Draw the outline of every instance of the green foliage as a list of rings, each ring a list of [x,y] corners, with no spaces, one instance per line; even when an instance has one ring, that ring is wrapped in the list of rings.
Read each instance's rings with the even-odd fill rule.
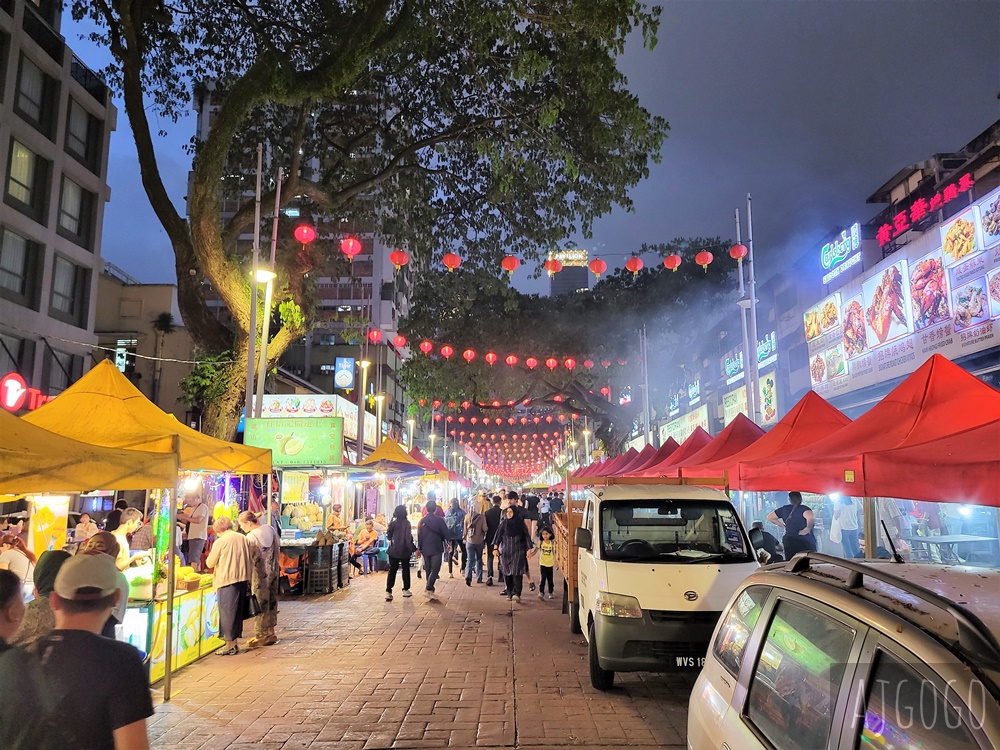
[[[176,326],[172,314],[168,312],[157,314],[152,323],[153,329],[161,333],[168,334],[172,333],[176,330]]]
[[[232,352],[213,354],[196,351],[195,355],[199,362],[187,376],[180,383],[182,394],[181,401],[187,406],[203,410],[210,404],[218,400],[227,392],[231,378]]]
[[[287,299],[279,303],[278,308],[279,315],[282,325],[287,328],[296,331],[305,331],[306,319],[301,308],[294,300]]]

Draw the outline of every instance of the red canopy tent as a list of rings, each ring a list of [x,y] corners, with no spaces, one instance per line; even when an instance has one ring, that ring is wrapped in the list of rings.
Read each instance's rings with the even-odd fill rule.
[[[615,472],[615,476],[622,476],[633,470],[637,467],[646,463],[656,454],[656,449],[648,443],[642,450],[638,452],[632,460],[624,464]]]
[[[666,440],[648,460],[641,464],[637,464],[629,469],[627,476],[637,476],[641,472],[650,467],[658,464],[664,461],[673,455],[677,451],[680,446],[675,439],[668,436]]]
[[[865,478],[871,494],[904,497],[908,499],[945,502],[955,502],[1000,507],[1000,421],[996,421],[910,447],[866,454],[864,461]]]
[[[870,411],[828,437],[795,451],[769,459],[741,463],[741,490],[770,490],[795,489],[826,494],[837,492],[857,496],[905,496],[904,488],[911,484],[903,476],[885,477],[888,481],[869,483],[865,470],[866,455],[872,452],[904,448],[921,444],[1000,420],[1000,392],[991,387],[940,355],[933,355],[927,362],[888,394]]]
[[[623,466],[633,461],[639,453],[633,448],[629,448],[627,452],[605,462],[602,466],[600,471],[594,473],[594,476],[612,476]]]
[[[409,452],[408,455],[416,461],[423,467],[428,470],[437,471],[438,467],[433,464],[415,445]]]
[[[812,444],[832,434],[852,421],[813,391],[809,391],[792,409],[762,437],[738,453],[702,463],[697,468],[698,473],[704,476],[712,476],[728,471],[730,486],[734,489],[744,489],[741,485],[741,467],[743,462],[764,460],[783,455]]]
[[[674,471],[677,466],[709,444],[712,440],[711,435],[698,425],[676,451],[665,460],[657,464],[653,464],[648,468],[632,475],[647,476],[666,476]]]
[[[765,431],[740,412],[709,444],[678,465],[679,476],[698,477],[712,476],[704,471],[704,466],[720,460],[725,460],[750,446],[765,435]]]

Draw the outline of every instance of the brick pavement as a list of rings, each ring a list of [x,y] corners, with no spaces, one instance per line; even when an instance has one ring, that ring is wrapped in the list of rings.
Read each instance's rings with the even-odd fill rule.
[[[694,678],[660,675],[620,674],[611,693],[602,694],[590,687],[585,640],[570,633],[558,600],[544,601],[525,590],[524,604],[512,606],[499,596],[500,587],[466,586],[461,578],[449,579],[447,572],[438,587],[439,602],[429,602],[422,592],[423,582],[413,577],[413,598],[396,597],[393,602],[384,602],[385,573],[354,579],[350,586],[329,596],[283,600],[279,608],[279,645],[230,657],[209,656],[175,674],[172,701],[163,705],[161,690],[153,691],[158,704],[149,728],[153,747],[183,750],[374,750],[379,748],[514,747],[684,747],[687,701]]]

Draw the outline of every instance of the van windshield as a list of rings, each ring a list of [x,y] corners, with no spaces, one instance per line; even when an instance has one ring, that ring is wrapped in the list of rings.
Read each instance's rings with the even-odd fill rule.
[[[611,561],[638,562],[660,561],[673,563],[724,562],[744,563],[753,561],[744,531],[732,506],[721,500],[645,500],[609,501],[601,503],[600,532],[603,559]]]

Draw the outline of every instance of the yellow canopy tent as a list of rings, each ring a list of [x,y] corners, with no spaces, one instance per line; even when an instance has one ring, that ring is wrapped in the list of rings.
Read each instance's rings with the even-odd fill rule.
[[[179,451],[179,466],[181,470],[226,472],[246,474],[268,474],[271,470],[271,450],[232,443],[203,434],[186,426],[154,405],[108,360],[103,360],[56,398],[21,419],[63,436],[101,446],[166,453]],[[174,486],[175,478],[167,486]]]
[[[392,438],[385,437],[380,444],[368,457],[357,463],[357,466],[367,466],[377,464],[381,462],[388,462],[422,467],[420,463],[412,457],[397,443]]]
[[[44,430],[0,409],[0,494],[57,493],[76,493],[99,489],[142,490],[160,487],[172,487],[176,482],[178,467],[176,452],[158,453],[100,447],[81,442]]]

